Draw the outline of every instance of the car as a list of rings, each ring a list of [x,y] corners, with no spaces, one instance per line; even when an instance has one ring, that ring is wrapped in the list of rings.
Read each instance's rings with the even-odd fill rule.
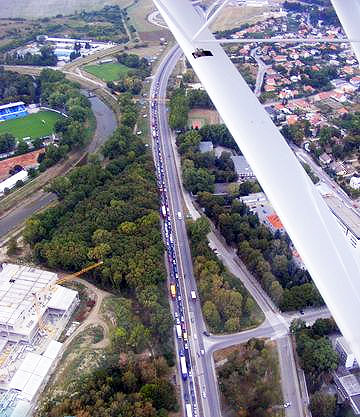
[[[299,310],[300,314],[303,315],[305,314],[303,310]]]
[[[203,331],[203,334],[208,337],[210,336],[210,333],[207,331]]]
[[[180,294],[177,298],[180,303],[181,301],[182,300]]]
[[[202,350],[201,348],[200,353],[203,357],[205,354],[205,350],[203,349]]]
[[[175,321],[176,325],[179,325],[180,323],[180,322],[179,318],[176,318]]]
[[[188,343],[185,343],[184,346],[185,349],[188,349],[189,348]]]
[[[175,318],[178,318],[179,316],[178,312],[175,312],[174,315]]]
[[[185,320],[183,315],[181,315],[180,320],[182,322],[186,321]]]
[[[289,402],[287,402],[283,404],[283,407],[286,408],[291,406],[291,403]]]
[[[206,396],[206,392],[204,391],[202,391],[202,396],[205,400]]]
[[[191,379],[192,375],[192,371],[190,369],[188,372],[188,375]]]

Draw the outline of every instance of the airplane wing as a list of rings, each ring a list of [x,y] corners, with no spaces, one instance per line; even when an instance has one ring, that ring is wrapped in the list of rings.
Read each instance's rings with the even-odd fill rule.
[[[334,8],[346,34],[349,39],[357,40],[357,42],[351,42],[352,47],[360,65],[360,23],[360,0],[331,0]]]
[[[272,121],[244,80],[218,43],[207,43],[206,40],[214,40],[214,35],[205,27],[196,39],[192,40],[204,23],[204,19],[199,15],[188,0],[153,0],[208,93],[210,97],[250,165],[282,221],[340,329],[350,345],[358,361],[360,361],[360,338],[358,312],[360,311],[360,270],[349,243],[329,209]]]

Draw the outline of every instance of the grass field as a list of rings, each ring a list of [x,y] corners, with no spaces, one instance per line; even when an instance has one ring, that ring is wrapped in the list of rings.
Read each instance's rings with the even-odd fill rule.
[[[105,2],[102,0],[12,0],[10,1],[0,0],[1,7],[0,8],[0,18],[13,18],[17,17],[30,18],[40,18],[54,16],[58,14],[68,15],[77,12],[94,10],[98,10],[104,7],[104,5],[112,5],[117,4],[121,7],[126,7],[133,2],[130,0],[108,0]]]
[[[108,64],[90,65],[84,66],[83,69],[87,72],[104,81],[105,82],[111,81],[115,81],[119,80],[122,76],[127,74],[130,69],[124,65],[117,63],[106,63]]]
[[[212,30],[215,31],[221,30],[230,29],[237,27],[244,23],[249,23],[251,24],[261,20],[265,20],[264,12],[269,11],[269,7],[261,7],[239,6],[226,6],[220,13],[220,14],[213,25],[211,25]]]
[[[128,13],[132,24],[134,25],[138,32],[158,31],[162,28],[151,24],[147,21],[147,16],[156,9],[152,1],[153,0],[139,0],[138,2],[134,2],[132,6],[128,8]]]
[[[38,137],[46,136],[50,134],[54,131],[54,127],[55,123],[58,119],[63,117],[58,114],[54,112],[46,111],[42,111],[37,113],[29,115],[23,118],[15,119],[3,122],[0,123],[0,134],[7,133],[13,134],[16,138],[21,139],[25,137],[30,137],[34,139]]]

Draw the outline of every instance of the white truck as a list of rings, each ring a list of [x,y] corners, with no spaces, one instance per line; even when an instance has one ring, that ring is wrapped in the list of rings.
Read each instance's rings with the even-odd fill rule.
[[[185,406],[186,412],[186,417],[193,417],[193,413],[192,411],[191,404],[187,403]]]
[[[177,216],[180,221],[181,219],[182,221],[182,214],[179,210],[177,213]]]
[[[180,356],[180,361],[182,377],[185,381],[187,378],[188,374],[186,362],[185,356]]]
[[[191,292],[191,297],[192,301],[196,301],[197,297],[196,298],[196,293],[193,289]]]
[[[182,339],[182,330],[180,324],[178,325],[176,325],[176,331],[178,339]]]

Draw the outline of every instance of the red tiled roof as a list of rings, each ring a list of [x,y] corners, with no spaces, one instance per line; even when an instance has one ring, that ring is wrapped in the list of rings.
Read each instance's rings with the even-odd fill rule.
[[[37,163],[37,159],[39,154],[45,152],[45,150],[44,149],[40,149],[32,152],[0,161],[0,178],[3,178],[8,176],[9,174],[9,170],[15,166],[16,165],[21,165],[22,167],[26,167],[34,165]]]
[[[284,227],[280,219],[277,215],[277,214],[274,213],[268,216],[267,217],[268,220],[274,228],[278,230],[279,229],[283,229]]]

